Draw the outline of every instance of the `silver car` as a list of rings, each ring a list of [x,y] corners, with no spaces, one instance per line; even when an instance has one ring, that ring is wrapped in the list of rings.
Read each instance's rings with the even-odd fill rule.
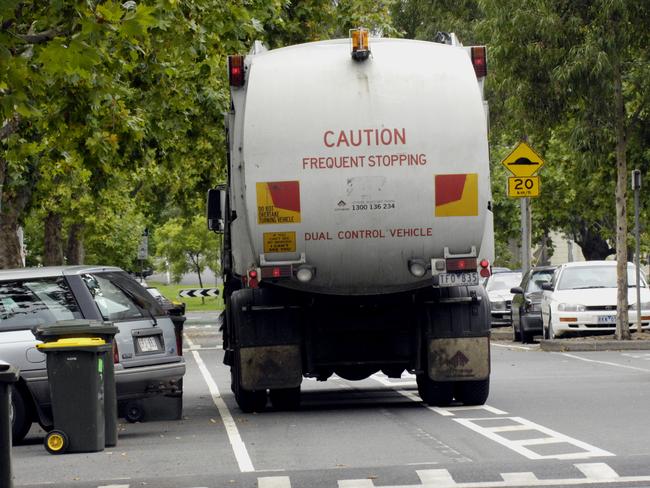
[[[121,413],[130,420],[140,420],[143,414],[137,401],[146,397],[164,395],[182,410],[182,378],[185,372],[185,364],[179,349],[180,338],[176,337],[173,323],[153,297],[138,283],[119,267],[64,266],[9,270],[0,270],[0,359],[18,367],[21,376],[12,393],[12,417],[14,442],[22,440],[35,421],[47,430],[52,424],[45,355],[36,349],[37,341],[32,332],[33,327],[77,319],[110,322],[120,329],[115,337],[113,355],[115,366],[117,395]]]

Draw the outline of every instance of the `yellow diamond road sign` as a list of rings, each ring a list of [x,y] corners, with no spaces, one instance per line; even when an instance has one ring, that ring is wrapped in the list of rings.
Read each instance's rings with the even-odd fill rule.
[[[544,164],[543,159],[529,146],[524,142],[520,142],[517,146],[501,163],[516,177],[529,177],[534,175]]]

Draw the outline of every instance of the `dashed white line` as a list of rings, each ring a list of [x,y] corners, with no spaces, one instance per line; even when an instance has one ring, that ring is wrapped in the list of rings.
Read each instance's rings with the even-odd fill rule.
[[[240,470],[242,472],[251,472],[255,471],[253,464],[233,418],[227,406],[221,396],[217,385],[197,351],[193,350],[192,354],[207,385],[215,405],[220,415]],[[195,346],[186,335],[185,339],[191,348]]]
[[[291,488],[291,485],[289,477],[283,476],[281,477],[264,477],[258,478],[258,488]]]

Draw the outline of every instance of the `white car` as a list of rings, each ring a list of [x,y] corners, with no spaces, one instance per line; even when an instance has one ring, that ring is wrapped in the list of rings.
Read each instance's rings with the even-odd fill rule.
[[[513,296],[511,289],[520,285],[522,278],[522,273],[517,271],[509,271],[505,272],[500,272],[492,274],[485,282],[485,288],[488,294],[490,303],[491,319],[492,326],[507,326],[511,324],[511,307]]]
[[[613,332],[616,327],[617,305],[617,281],[615,261],[588,261],[567,263],[557,268],[550,283],[544,285],[541,305],[543,333],[545,339],[553,339],[570,333],[601,332]],[[636,293],[636,272],[633,264],[628,263],[628,302],[629,306],[628,317],[633,330],[637,328]],[[650,328],[650,293],[645,277],[641,274],[641,313],[642,329]]]

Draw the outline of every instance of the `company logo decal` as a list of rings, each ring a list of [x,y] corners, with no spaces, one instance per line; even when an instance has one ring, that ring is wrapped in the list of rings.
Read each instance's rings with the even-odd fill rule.
[[[473,173],[469,174],[457,174],[435,175],[435,217],[441,217],[466,216],[478,216],[478,174]]]
[[[279,182],[261,182],[256,183],[256,189],[258,213],[258,224],[289,224],[301,222],[300,201],[300,190],[298,181],[281,181]]]

